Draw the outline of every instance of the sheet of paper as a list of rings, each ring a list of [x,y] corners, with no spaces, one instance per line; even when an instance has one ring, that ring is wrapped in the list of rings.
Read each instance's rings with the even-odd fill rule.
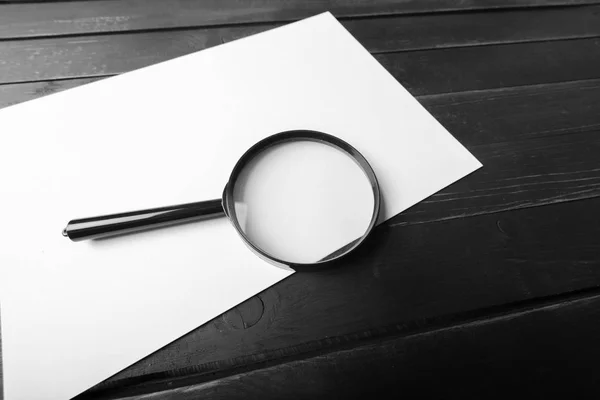
[[[0,294],[5,391],[5,400],[68,399],[97,383],[289,275],[288,271],[270,266],[247,250],[225,218],[112,239],[73,244],[60,235],[66,221],[72,218],[218,198],[235,161],[253,143],[276,132],[300,128],[319,130],[338,136],[358,148],[372,164],[381,185],[385,205],[381,219],[387,219],[480,167],[480,163],[465,149],[328,13],[268,32],[0,111]]]

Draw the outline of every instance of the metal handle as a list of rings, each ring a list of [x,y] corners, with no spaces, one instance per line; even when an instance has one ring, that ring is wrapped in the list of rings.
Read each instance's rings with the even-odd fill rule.
[[[67,237],[74,241],[102,238],[187,222],[212,218],[225,215],[223,210],[221,198],[214,200],[136,211],[81,219],[71,220],[63,231],[63,236]]]

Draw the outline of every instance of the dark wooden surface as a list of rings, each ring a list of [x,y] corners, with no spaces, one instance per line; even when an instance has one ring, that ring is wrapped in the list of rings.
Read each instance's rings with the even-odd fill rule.
[[[538,0],[364,0],[316,1],[93,0],[69,2],[0,2],[0,108],[223,43],[330,9],[370,52],[454,135],[484,164],[484,168],[381,225],[367,245],[339,269],[293,275],[86,392],[80,399],[136,398],[142,399],[358,397],[389,390],[399,396],[417,393],[423,397],[503,397],[517,393],[539,396],[545,394],[596,398],[600,395],[597,339],[600,325],[600,1]]]
[[[238,373],[207,383],[172,389],[166,392],[131,396],[130,400],[172,399],[183,400],[202,399],[263,398],[267,392],[270,397],[287,399],[320,398],[327,392],[331,398],[468,398],[503,399],[521,396],[535,398],[593,398],[600,388],[597,371],[593,366],[600,356],[600,346],[596,345],[600,329],[600,296],[569,296],[560,303],[541,303],[534,307],[515,307],[508,310],[485,310],[490,314],[476,318],[466,315],[463,321],[441,320],[431,327],[379,339],[367,339],[355,346],[341,346],[332,352],[324,353],[315,352],[302,359],[288,359],[276,364],[262,363],[252,370]],[[359,386],[348,382],[360,382]]]

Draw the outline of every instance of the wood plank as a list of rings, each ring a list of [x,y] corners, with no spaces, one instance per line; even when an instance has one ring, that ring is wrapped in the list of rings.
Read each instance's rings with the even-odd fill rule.
[[[521,86],[487,90],[417,96],[422,105],[439,120],[464,143],[474,146],[518,140],[540,138],[556,135],[600,130],[600,79],[587,80],[537,85]]]
[[[569,40],[552,42],[459,48],[376,55],[377,59],[414,95],[437,93],[447,93],[471,90],[476,90],[600,78],[600,39]]]
[[[81,79],[46,81],[41,81],[29,83],[13,84],[0,85],[0,108],[6,107],[46,96],[55,93],[77,87],[100,79],[102,78],[83,78]]]
[[[303,18],[330,10],[335,16],[342,18],[453,11],[594,4],[599,4],[594,0],[427,0],[384,0],[373,2],[367,2],[360,0],[342,0],[338,1],[322,0],[307,1],[296,0],[283,2],[276,0],[255,0],[249,1],[227,0],[127,0],[118,1],[108,0],[99,1],[22,4],[8,4],[0,5],[0,39],[60,35],[68,35],[131,31],[155,29],[166,29],[274,22],[285,22]]]
[[[592,37],[597,37],[600,32],[600,6],[586,6],[585,7],[557,8],[488,12],[477,12],[395,17],[360,20],[341,21],[342,23],[361,43],[373,53],[393,52],[424,49],[517,43]]]
[[[392,226],[442,220],[568,201],[600,195],[600,142],[600,80],[585,82],[576,82],[445,95],[420,97],[420,101],[435,117],[483,162],[484,168],[420,203],[391,221]],[[577,135],[578,132],[596,132],[589,135]]]
[[[202,375],[208,380],[215,373],[262,362],[300,355],[314,351],[324,351],[341,344],[352,345],[391,326],[412,327],[427,326],[427,320],[515,302],[600,286],[600,244],[597,239],[600,235],[600,197],[575,203],[564,203],[503,213],[459,219],[441,223],[412,225],[401,228],[378,227],[373,239],[354,257],[344,262],[338,269],[296,274],[261,293],[258,297],[262,305],[262,317],[248,330],[231,324],[225,316],[219,317],[119,374],[92,392],[101,393],[103,388],[124,395],[133,390],[157,390],[150,382],[163,379],[169,382],[180,376]],[[128,390],[118,389],[128,385]]]
[[[576,40],[564,40],[541,43],[523,43],[511,45],[480,46],[463,48],[451,48],[435,51],[427,50],[375,55],[377,59],[398,79],[416,94],[447,92],[596,78],[600,77],[600,38],[588,38]],[[2,59],[0,66],[0,84],[20,82],[113,75],[129,71],[193,52],[221,42],[224,28],[207,31],[208,35],[196,36],[194,32],[155,32],[151,33],[99,36],[80,38],[58,38],[12,42],[0,42],[0,52]],[[386,42],[385,35],[377,35],[378,39],[368,39],[371,23],[360,23],[360,30],[352,30],[360,38],[365,37],[365,43]],[[443,43],[433,34],[430,45],[439,46]],[[401,43],[402,36],[396,36],[396,43]]]
[[[400,226],[453,219],[577,200],[600,196],[600,130],[588,134],[566,135],[546,139],[494,144],[470,148],[476,157],[481,160],[485,167],[468,178],[456,183],[389,221],[390,226]]]
[[[600,355],[597,339],[600,334],[600,295],[595,295],[534,308],[524,308],[512,313],[503,313],[462,323],[453,322],[431,331],[420,329],[382,340],[372,340],[354,348],[346,348],[298,360],[291,360],[277,365],[259,364],[253,370],[205,383],[167,390],[160,393],[127,397],[128,400],[182,400],[206,398],[214,399],[281,398],[330,398],[332,393],[341,398],[398,398],[417,393],[424,398],[485,398],[504,399],[518,393],[535,397],[597,398],[600,393],[600,383],[597,378],[600,371],[597,361]]]

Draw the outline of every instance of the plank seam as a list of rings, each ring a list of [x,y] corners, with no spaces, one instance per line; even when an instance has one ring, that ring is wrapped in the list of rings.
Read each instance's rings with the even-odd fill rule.
[[[600,38],[600,35],[587,36],[541,40],[521,41],[493,43],[466,45],[461,45],[441,47],[436,47],[413,49],[400,50],[385,52],[370,52],[372,56],[382,55],[399,54],[408,52],[446,50],[451,49],[468,48],[494,46],[510,46],[518,44],[538,43],[563,42],[581,40],[587,40]],[[41,82],[47,82],[69,80],[107,77],[119,75],[130,71],[126,71],[115,74],[96,74],[82,75],[59,77],[51,79],[40,79],[8,81],[0,82],[0,86],[15,84],[21,84]],[[158,64],[170,60],[165,60],[147,66]],[[527,85],[518,85],[509,87],[529,86]],[[192,54],[196,52],[190,52],[181,56]],[[145,67],[140,67],[133,70],[134,71]],[[462,93],[460,92],[446,92],[449,93]],[[555,82],[548,82],[549,84]],[[174,59],[180,56],[173,58]]]
[[[98,36],[107,36],[123,34],[139,34],[159,32],[173,32],[191,30],[204,30],[266,26],[273,25],[273,28],[298,21],[300,19],[278,19],[266,21],[255,21],[214,24],[186,25],[168,27],[146,28],[122,30],[102,31],[51,34],[0,37],[0,42],[9,41],[24,41],[49,38],[64,38]],[[428,16],[458,14],[486,13],[521,11],[535,11],[549,9],[591,8],[600,5],[599,1],[568,4],[553,4],[510,6],[497,6],[485,8],[474,8],[455,9],[449,8],[430,11],[365,13],[348,16],[341,15],[335,17],[340,21],[351,21],[371,19],[380,19],[419,16]],[[38,2],[21,2],[13,3],[0,1],[0,13],[3,4],[35,4]],[[96,0],[82,0],[86,3]],[[70,0],[66,2],[73,2],[81,0]]]
[[[538,203],[532,204],[517,205],[496,210],[490,211],[484,211],[471,213],[467,215],[459,215],[415,222],[400,222],[387,225],[386,226],[391,228],[434,223],[442,223],[454,220],[495,214],[506,212],[547,206],[578,201],[591,200],[600,197],[600,194],[593,194],[589,195],[585,195],[576,199],[553,199],[555,198],[540,201]],[[597,191],[595,187],[588,190],[583,190],[579,192],[565,194],[564,196],[576,194],[580,194]]]
[[[555,309],[568,304],[600,298],[600,285],[594,287],[495,306],[440,317],[428,318],[355,333],[308,342],[289,348],[283,348],[271,351],[271,353],[286,352],[290,354],[259,356],[263,360],[245,363],[244,360],[255,355],[220,361],[220,363],[229,362],[232,367],[214,370],[215,363],[208,363],[186,368],[145,375],[137,378],[128,378],[100,386],[74,399],[80,400],[106,396],[110,398],[119,398],[127,396],[147,394],[162,390],[207,383],[219,379],[297,361],[309,359],[337,352],[375,345],[385,341],[410,338],[458,329],[465,326],[476,326],[495,321],[510,319],[540,311]],[[305,347],[309,350],[295,350],[299,347]]]
[[[411,49],[410,48],[401,50],[386,50],[369,52],[373,55],[394,54],[412,52],[450,49],[465,48],[471,48],[493,46],[508,46],[518,44],[540,43],[544,43],[579,40],[591,39],[600,37],[600,34],[588,34],[590,35],[570,36],[541,39],[519,39],[507,41],[493,41],[482,43],[468,43],[452,45],[452,44],[437,46],[423,47]]]
[[[581,83],[600,84],[600,78],[593,78],[589,79],[578,79],[565,81],[544,83],[540,83],[525,85],[508,86],[499,88],[482,89],[468,90],[456,92],[445,92],[415,96],[417,99],[426,101],[459,95],[483,93],[501,93],[512,90],[526,88],[537,88],[558,87],[571,85]]]

